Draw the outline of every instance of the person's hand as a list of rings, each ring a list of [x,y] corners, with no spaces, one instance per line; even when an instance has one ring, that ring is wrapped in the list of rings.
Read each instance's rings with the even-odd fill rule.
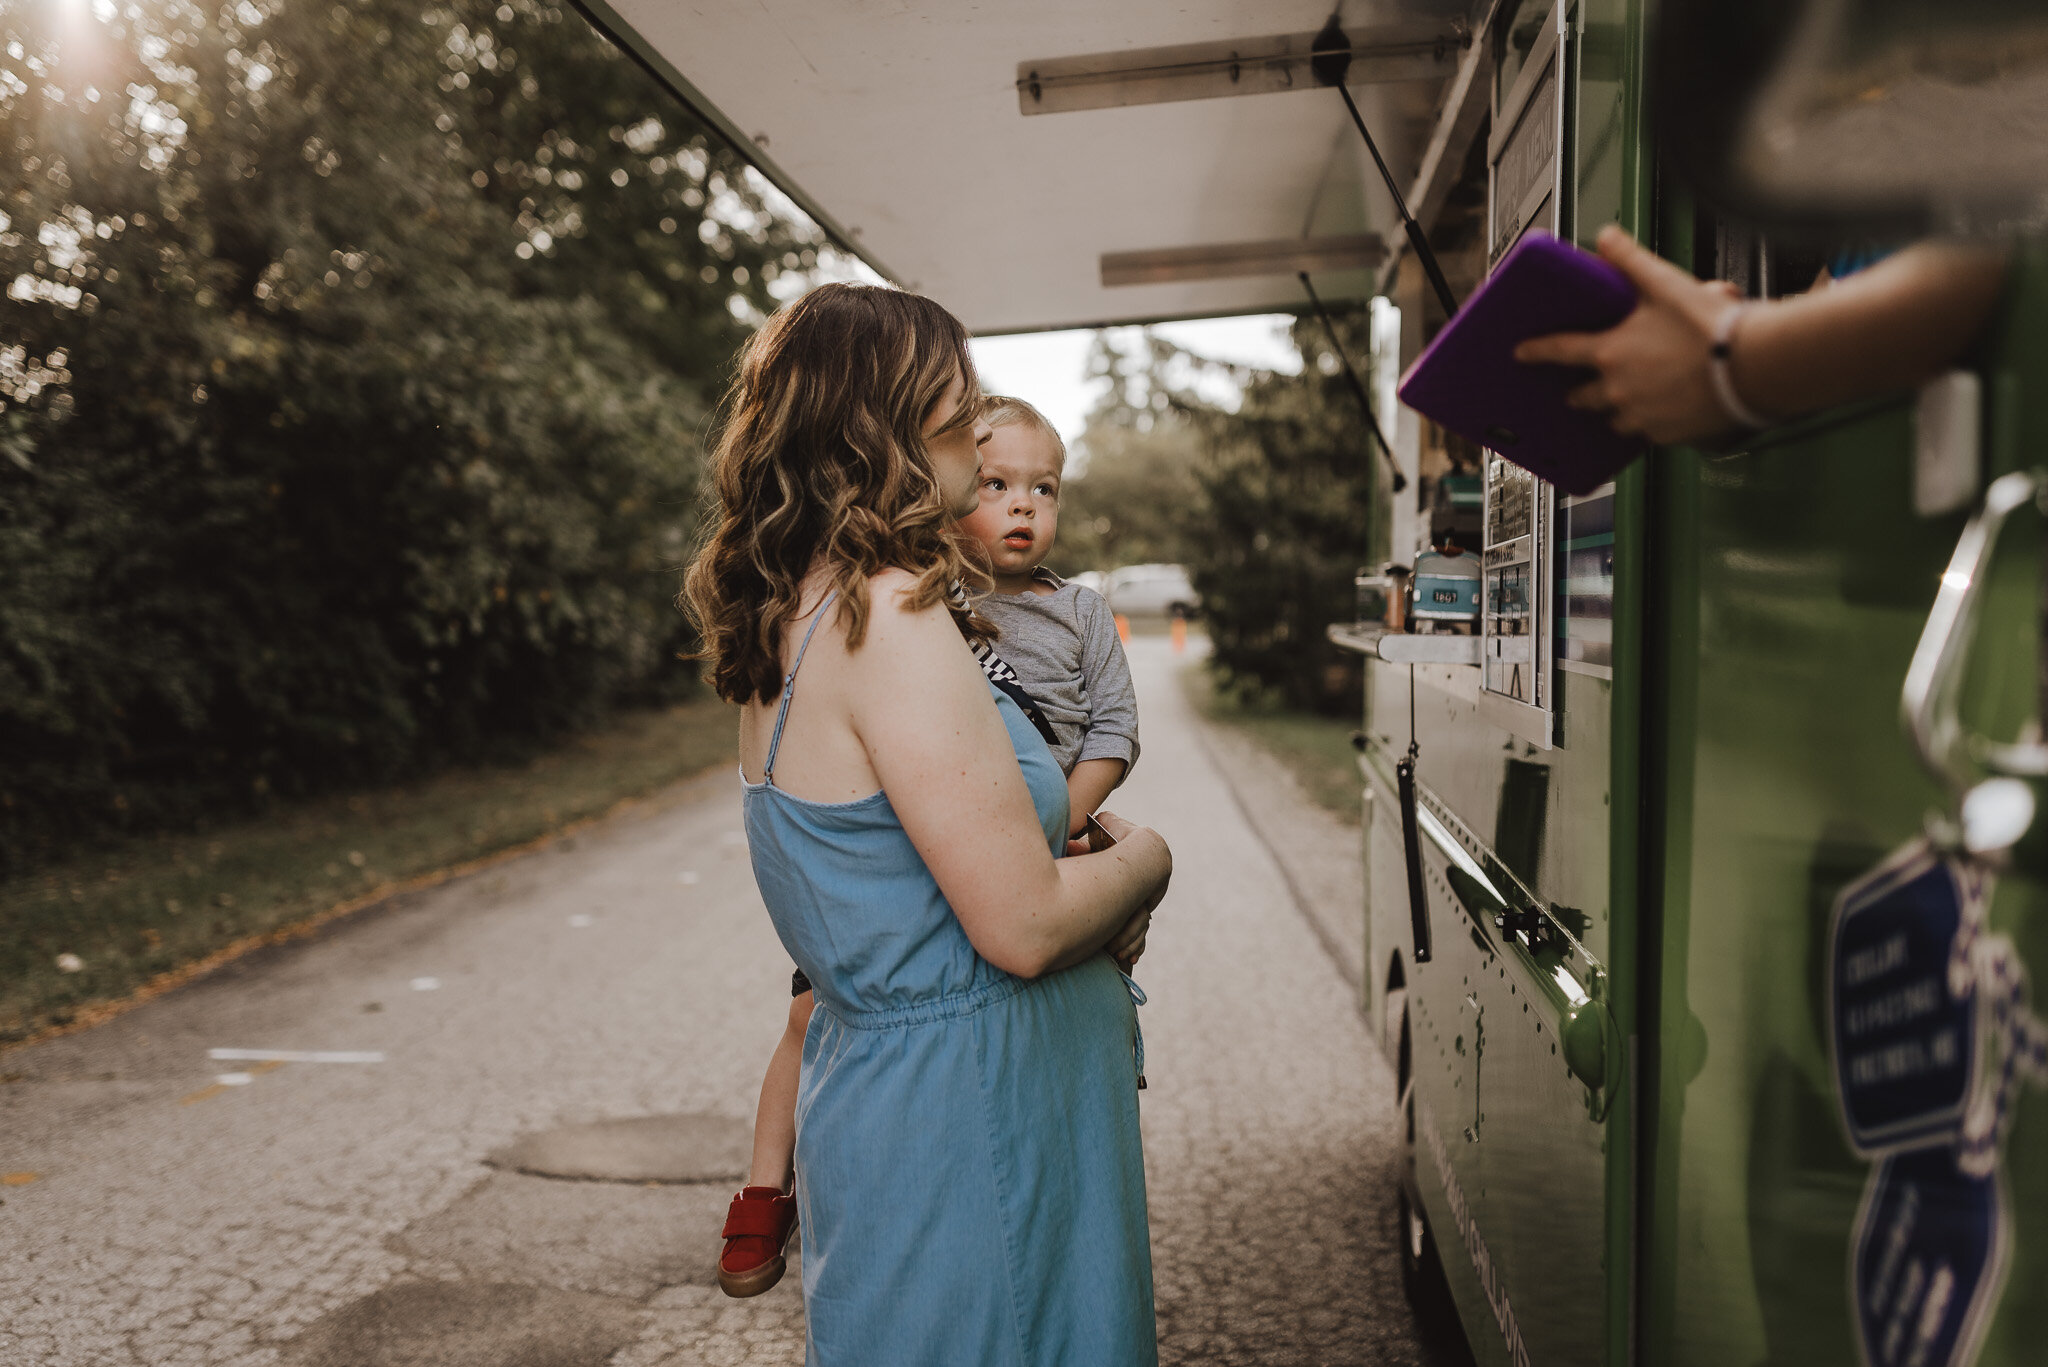
[[[1117,844],[1121,844],[1133,833],[1144,829],[1106,809],[1095,813],[1095,819]]]
[[[1107,828],[1090,814],[1084,813],[1080,821],[1075,824],[1066,847],[1066,853],[1069,857],[1092,853],[1098,853],[1113,847],[1117,842],[1116,837],[1108,835]],[[1127,829],[1130,823],[1124,823]]]
[[[1126,973],[1130,972],[1144,952],[1153,912],[1163,899],[1170,874],[1163,878],[1147,900],[1105,947]]]
[[[1587,367],[1598,376],[1570,392],[1568,402],[1577,409],[1606,413],[1618,434],[1644,436],[1658,443],[1686,441],[1723,433],[1735,426],[1720,406],[1710,380],[1709,351],[1714,325],[1737,294],[1729,282],[1703,282],[1644,248],[1617,225],[1603,228],[1596,243],[1601,255],[1625,272],[1638,291],[1638,306],[1618,325],[1602,333],[1561,333],[1525,340],[1514,351],[1517,361]]]
[[[1152,914],[1163,898],[1170,882],[1171,872],[1170,852],[1168,852],[1166,868],[1153,888],[1127,921],[1105,945],[1104,949],[1127,974],[1144,952]],[[1159,839],[1156,832],[1137,826],[1109,811],[1096,812],[1097,821],[1120,846],[1139,834]]]
[[[1130,973],[1144,952],[1152,911],[1148,908],[1135,914],[1105,947],[1105,951],[1123,972]]]

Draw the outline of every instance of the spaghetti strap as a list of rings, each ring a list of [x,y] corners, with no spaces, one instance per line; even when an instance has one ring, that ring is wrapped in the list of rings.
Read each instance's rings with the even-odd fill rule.
[[[827,594],[816,610],[785,680],[777,716],[763,770],[763,782],[772,786],[774,768],[795,685],[796,676],[812,638],[836,596],[836,588]]]

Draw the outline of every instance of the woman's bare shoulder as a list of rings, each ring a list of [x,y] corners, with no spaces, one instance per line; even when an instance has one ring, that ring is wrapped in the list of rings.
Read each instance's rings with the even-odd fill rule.
[[[870,631],[921,633],[938,624],[957,635],[943,601],[919,606],[915,604],[920,578],[909,571],[888,567],[869,577],[867,584],[870,603]]]
[[[889,681],[887,687],[902,688],[906,678],[925,680],[954,673],[956,664],[969,673],[975,672],[969,652],[943,600],[917,606],[918,576],[902,570],[884,570],[869,578],[870,607],[863,644],[850,656],[856,674]]]
[[[893,608],[913,592],[919,578],[909,571],[898,567],[885,567],[871,574],[866,581],[871,599],[878,608],[887,605]]]

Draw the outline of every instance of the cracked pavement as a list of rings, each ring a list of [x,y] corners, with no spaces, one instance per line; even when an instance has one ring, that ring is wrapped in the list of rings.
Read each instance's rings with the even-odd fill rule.
[[[512,1141],[590,1122],[653,1116],[715,1117],[745,1125],[785,1012],[788,968],[753,885],[740,830],[738,781],[724,767],[528,857],[337,921],[306,941],[263,950],[94,1030],[9,1052],[0,1093],[0,1170],[37,1175],[0,1193],[0,1362],[15,1367],[133,1367],[384,1364],[670,1367],[801,1362],[802,1312],[797,1275],[749,1302],[725,1299],[712,1280],[719,1222],[737,1176],[707,1183],[560,1180],[485,1164]],[[1166,834],[1178,869],[1141,968],[1150,1088],[1142,1097],[1163,1362],[1181,1364],[1435,1364],[1457,1353],[1421,1343],[1400,1287],[1391,1202],[1399,1158],[1391,1073],[1365,1031],[1345,969],[1324,946],[1358,934],[1357,890],[1341,874],[1356,833],[1309,809],[1282,772],[1219,736],[1204,744],[1165,639],[1139,636],[1130,648],[1143,711],[1145,758],[1111,807]],[[207,1050],[380,1051],[376,1063],[217,1063]],[[1318,864],[1298,907],[1269,850]],[[1275,837],[1270,848],[1245,820],[1247,807]]]

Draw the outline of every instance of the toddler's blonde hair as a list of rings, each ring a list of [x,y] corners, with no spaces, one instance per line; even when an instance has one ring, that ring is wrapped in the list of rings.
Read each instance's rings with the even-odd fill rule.
[[[1033,427],[1051,443],[1056,452],[1059,469],[1063,472],[1067,453],[1064,442],[1057,430],[1043,414],[1032,405],[1022,399],[1000,395],[985,395],[982,418],[992,427],[1021,424]]]

